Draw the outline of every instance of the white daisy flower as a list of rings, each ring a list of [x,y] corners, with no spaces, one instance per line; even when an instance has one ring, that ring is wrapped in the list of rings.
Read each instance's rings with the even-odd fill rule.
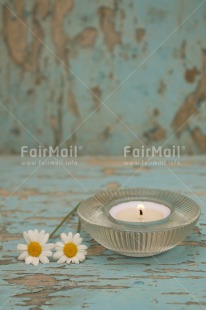
[[[36,228],[34,231],[30,230],[27,232],[23,232],[23,234],[24,238],[27,243],[28,244],[18,244],[17,249],[20,252],[22,252],[18,258],[20,260],[25,260],[26,265],[27,264],[32,264],[36,267],[39,263],[39,261],[43,263],[44,264],[49,263],[49,261],[48,257],[52,256],[52,252],[51,251],[54,247],[54,243],[50,243],[46,244],[48,240],[49,236],[49,234],[44,232],[46,231],[41,229],[40,233]]]
[[[82,238],[80,238],[80,233],[76,233],[73,237],[73,235],[70,231],[67,236],[64,232],[60,235],[62,242],[57,242],[55,247],[56,251],[56,253],[52,256],[56,259],[58,259],[57,263],[61,264],[66,262],[67,264],[74,263],[79,264],[79,262],[81,262],[85,260],[85,256],[87,255],[86,248],[87,250],[87,246],[82,244]]]

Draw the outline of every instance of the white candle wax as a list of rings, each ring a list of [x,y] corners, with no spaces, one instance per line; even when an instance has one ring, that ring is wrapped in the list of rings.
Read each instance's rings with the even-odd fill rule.
[[[145,223],[150,222],[163,220],[165,218],[170,215],[171,211],[172,210],[168,207],[162,204],[154,202],[148,201],[128,201],[130,202],[121,203],[117,205],[112,207],[109,212],[111,216],[117,220],[129,222]]]

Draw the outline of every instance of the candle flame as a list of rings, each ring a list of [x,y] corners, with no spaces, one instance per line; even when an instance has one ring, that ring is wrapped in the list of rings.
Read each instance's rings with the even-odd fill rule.
[[[143,204],[139,204],[137,207],[137,211],[138,210],[140,215],[142,216],[143,215],[143,211],[145,207],[144,206]]]
[[[143,204],[138,204],[137,209],[140,210],[144,210],[144,208],[145,208]]]

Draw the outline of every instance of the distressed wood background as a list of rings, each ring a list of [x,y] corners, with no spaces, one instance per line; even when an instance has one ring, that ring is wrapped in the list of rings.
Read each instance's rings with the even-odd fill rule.
[[[201,0],[160,0],[156,1],[126,0],[57,0],[6,0],[0,2],[0,37],[0,76],[1,80],[0,91],[1,114],[0,119],[0,152],[18,153],[22,145],[27,145],[32,148],[39,145],[39,141],[46,146],[63,144],[65,146],[75,144],[84,146],[82,154],[122,154],[124,145],[138,146],[142,141],[148,145],[185,145],[185,154],[206,153],[206,111],[204,105],[206,101],[206,2]],[[22,124],[30,131],[23,129]]]
[[[1,310],[44,310],[48,309],[63,310],[67,309],[78,310],[82,309],[99,310],[125,310],[129,309],[152,310],[202,310],[206,308],[206,199],[205,181],[206,175],[206,161],[204,157],[188,157],[180,160],[180,165],[172,165],[166,161],[166,165],[158,166],[124,166],[124,158],[94,157],[78,158],[78,166],[45,166],[37,167],[27,166],[21,167],[19,156],[11,157],[6,156],[1,158],[0,165],[1,172],[0,179],[1,216],[0,220],[1,232],[1,258],[0,262],[1,272],[0,282]],[[178,246],[171,250],[155,257],[135,258],[118,255],[104,248],[98,244],[85,232],[81,231],[84,242],[89,246],[87,259],[79,265],[59,265],[52,259],[50,265],[28,266],[23,262],[17,260],[18,254],[16,250],[17,243],[23,243],[22,231],[32,229],[45,229],[50,233],[66,214],[80,201],[101,190],[121,188],[141,187],[169,189],[189,196],[201,206],[202,214],[192,234]],[[52,241],[57,241],[61,232],[75,231],[77,227],[77,217],[73,216],[70,222],[65,223]]]

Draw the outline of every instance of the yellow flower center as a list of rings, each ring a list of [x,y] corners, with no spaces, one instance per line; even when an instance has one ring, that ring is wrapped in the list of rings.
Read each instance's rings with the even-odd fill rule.
[[[28,250],[27,248],[29,255],[30,255],[34,257],[38,257],[41,254],[42,250],[42,246],[37,242],[30,242],[29,246],[28,244]]]
[[[75,256],[78,250],[77,246],[73,243],[71,242],[67,243],[64,245],[63,251],[66,256],[70,258]]]

